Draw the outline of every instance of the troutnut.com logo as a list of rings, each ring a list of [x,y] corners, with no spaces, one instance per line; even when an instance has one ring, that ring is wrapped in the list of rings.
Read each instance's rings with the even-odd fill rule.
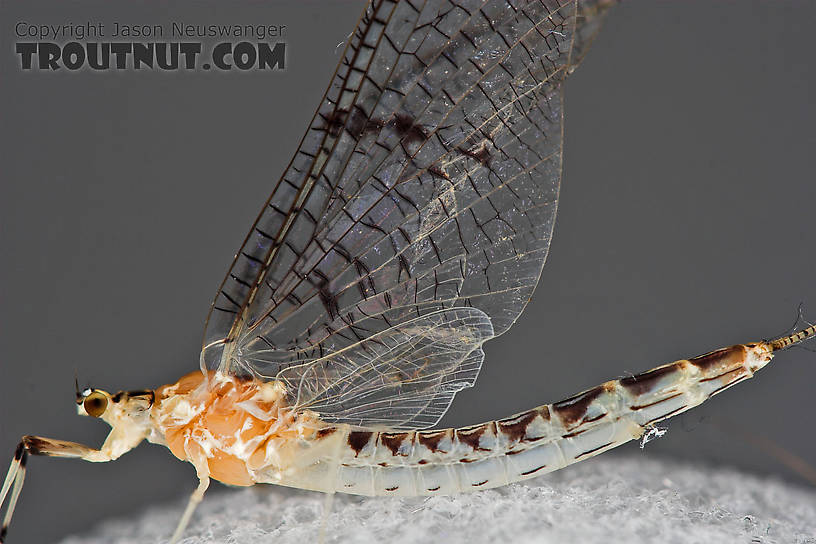
[[[19,21],[15,26],[15,35],[29,40],[15,42],[15,50],[22,70],[52,71],[89,69],[94,70],[212,70],[283,70],[286,64],[286,42],[269,40],[282,37],[286,29],[286,25],[245,25],[189,24],[174,22],[167,25],[126,25],[116,21],[110,25],[99,22],[81,24],[47,25]],[[203,41],[189,41],[190,38],[203,38]],[[142,38],[138,41],[132,41],[128,38]]]

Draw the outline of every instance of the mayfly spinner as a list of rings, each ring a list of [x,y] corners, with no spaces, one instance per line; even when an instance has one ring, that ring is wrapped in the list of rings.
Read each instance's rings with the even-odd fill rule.
[[[78,458],[93,462],[113,461],[145,440],[167,446],[176,457],[193,465],[200,480],[170,541],[177,543],[212,479],[238,486],[270,483],[330,493],[406,496],[458,493],[500,486],[556,470],[642,436],[656,422],[691,408],[765,367],[776,352],[816,334],[814,326],[781,338],[733,346],[594,387],[567,399],[506,418],[465,428],[432,430],[459,391],[474,384],[483,361],[482,343],[505,332],[521,314],[541,274],[553,228],[561,174],[563,82],[582,60],[612,0],[373,0],[363,13],[301,145],[259,215],[220,288],[207,321],[199,370],[157,389],[111,393],[98,389],[77,390],[77,412],[106,421],[113,429],[100,448],[35,436],[22,437],[0,493],[0,506],[9,499],[0,536],[2,542],[23,485],[28,455]]]

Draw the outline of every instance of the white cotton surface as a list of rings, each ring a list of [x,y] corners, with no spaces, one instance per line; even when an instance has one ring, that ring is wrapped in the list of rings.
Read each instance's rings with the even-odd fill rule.
[[[723,468],[705,468],[633,455],[629,457],[603,456],[524,483],[491,490],[455,496],[416,499],[366,498],[337,494],[326,527],[328,543],[573,543],[777,543],[816,544],[816,491],[768,478],[762,478]],[[214,484],[184,536],[183,544],[302,544],[317,542],[325,495],[270,486],[225,491]],[[64,539],[63,544],[138,544],[166,542],[183,509],[184,500],[171,505],[153,508],[134,519],[105,522],[89,534]]]

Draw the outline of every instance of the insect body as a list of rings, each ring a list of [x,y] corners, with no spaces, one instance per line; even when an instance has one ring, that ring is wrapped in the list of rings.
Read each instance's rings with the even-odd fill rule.
[[[195,465],[200,482],[171,541],[178,539],[212,478],[228,484],[241,486],[270,483],[329,493],[341,492],[363,495],[419,496],[468,492],[510,484],[565,467],[642,436],[652,424],[696,406],[717,393],[752,376],[770,361],[775,350],[783,349],[816,334],[815,326],[773,341],[731,346],[688,360],[682,360],[636,375],[605,383],[560,402],[544,405],[508,418],[466,428],[419,431],[387,431],[322,421],[317,413],[292,410],[285,402],[285,388],[281,382],[238,378],[218,373],[203,374],[197,371],[154,391],[110,394],[92,388],[77,395],[78,413],[104,419],[113,429],[100,450],[74,443],[31,436],[22,438],[0,494],[2,500],[13,490],[3,527],[4,536],[24,480],[27,455],[81,458],[93,462],[112,461],[145,440],[167,446],[177,458]]]
[[[0,505],[8,501],[2,529],[4,537],[23,483],[29,455],[81,458],[93,462],[112,461],[145,440],[167,446],[175,456],[194,465],[200,481],[170,541],[177,542],[212,479],[235,485],[271,483],[331,493],[410,496],[474,491],[511,483],[561,468],[641,436],[654,423],[688,409],[753,374],[768,363],[775,352],[815,334],[814,326],[774,341],[738,345],[606,383],[565,400],[468,428],[432,430],[459,391],[474,384],[483,361],[482,343],[506,331],[522,312],[540,276],[552,232],[561,173],[562,83],[581,61],[611,2],[564,0],[424,2],[377,0],[367,6],[296,155],[274,189],[223,281],[208,317],[199,370],[155,390],[109,393],[95,388],[76,393],[78,413],[104,419],[113,429],[101,448],[28,435],[21,440],[0,493]]]

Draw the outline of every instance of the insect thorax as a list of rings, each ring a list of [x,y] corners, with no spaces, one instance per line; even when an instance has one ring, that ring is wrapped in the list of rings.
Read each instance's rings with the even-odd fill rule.
[[[281,382],[239,378],[219,373],[203,374],[197,371],[182,377],[178,382],[158,388],[151,416],[157,436],[147,439],[167,445],[175,456],[207,470],[212,478],[232,485],[247,486],[258,482],[284,478],[286,474],[301,467],[312,464],[330,453],[326,439],[333,428],[325,424],[314,413],[307,411],[294,412],[287,404],[285,388]]]

